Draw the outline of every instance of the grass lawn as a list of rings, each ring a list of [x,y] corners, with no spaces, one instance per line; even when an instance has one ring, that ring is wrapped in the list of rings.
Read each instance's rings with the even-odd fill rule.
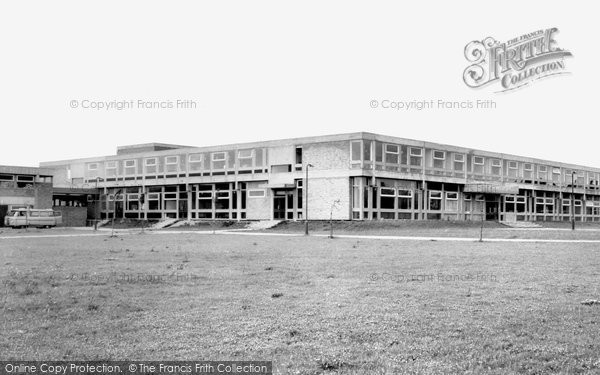
[[[0,360],[89,360],[93,359],[180,360],[273,360],[275,373],[326,374],[422,373],[426,374],[459,373],[486,374],[600,373],[600,305],[581,305],[584,299],[600,299],[600,253],[596,244],[500,243],[374,240],[188,234],[173,234],[55,238],[0,239]]]

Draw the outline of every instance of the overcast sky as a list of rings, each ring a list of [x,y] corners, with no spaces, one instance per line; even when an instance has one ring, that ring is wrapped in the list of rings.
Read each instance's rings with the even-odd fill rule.
[[[524,1],[487,2],[475,1],[302,1],[143,1],[13,1],[0,4],[0,140],[0,164],[35,166],[46,161],[114,154],[118,145],[159,142],[198,146],[363,131],[600,167],[598,127],[599,50],[595,8],[592,2]],[[498,86],[474,90],[465,85],[461,76],[468,63],[464,56],[465,44],[491,36],[503,42],[535,30],[558,27],[557,44],[575,55],[565,61],[570,74],[540,80],[519,91],[497,94]],[[371,102],[421,100],[470,101],[495,100],[497,109],[397,110],[371,107]],[[132,108],[122,110],[81,108],[109,101],[134,101]],[[139,100],[171,102],[175,108],[138,108]],[[177,100],[194,100],[196,108],[176,108]]]

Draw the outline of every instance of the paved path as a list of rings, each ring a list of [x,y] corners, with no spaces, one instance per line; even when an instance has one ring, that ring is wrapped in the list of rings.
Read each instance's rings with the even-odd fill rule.
[[[226,235],[249,236],[259,236],[268,237],[272,236],[287,237],[305,237],[305,235],[300,233],[276,233],[229,230],[186,231],[166,230],[164,231],[145,231],[144,233],[148,235],[179,235],[183,234],[200,235]],[[468,237],[447,237],[425,236],[397,236],[375,235],[346,235],[341,234],[333,236],[336,238],[359,239],[386,240],[413,241],[466,242],[479,242],[478,238]],[[22,235],[0,236],[0,240],[15,239],[42,238],[58,238],[81,237],[106,236],[110,235],[111,231],[102,229],[95,232],[89,233],[49,234],[33,234]],[[592,240],[544,239],[493,238],[484,238],[483,242],[500,242],[517,243],[521,242],[536,243],[600,243],[600,240]],[[115,236],[141,235],[139,229],[133,230],[115,230]],[[328,234],[313,234],[309,237],[314,237],[327,238]]]

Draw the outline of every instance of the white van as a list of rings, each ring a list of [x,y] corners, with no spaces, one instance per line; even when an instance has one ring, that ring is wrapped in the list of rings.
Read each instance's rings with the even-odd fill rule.
[[[14,209],[10,211],[4,219],[4,225],[13,228],[18,228],[30,226],[37,227],[45,227],[49,228],[62,224],[62,215],[60,211],[54,211],[51,209],[30,209],[22,208],[20,209]]]

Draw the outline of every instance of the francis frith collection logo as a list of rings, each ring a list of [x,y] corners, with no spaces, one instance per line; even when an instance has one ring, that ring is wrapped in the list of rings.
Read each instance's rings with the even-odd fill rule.
[[[558,47],[555,37],[558,32],[558,28],[543,29],[519,36],[502,43],[491,37],[486,38],[480,41],[473,41],[466,45],[464,52],[466,59],[472,64],[464,70],[463,79],[466,85],[472,88],[479,88],[496,82],[501,86],[497,92],[507,91],[522,87],[542,78],[568,73],[566,69],[565,58],[572,56],[571,52]]]

